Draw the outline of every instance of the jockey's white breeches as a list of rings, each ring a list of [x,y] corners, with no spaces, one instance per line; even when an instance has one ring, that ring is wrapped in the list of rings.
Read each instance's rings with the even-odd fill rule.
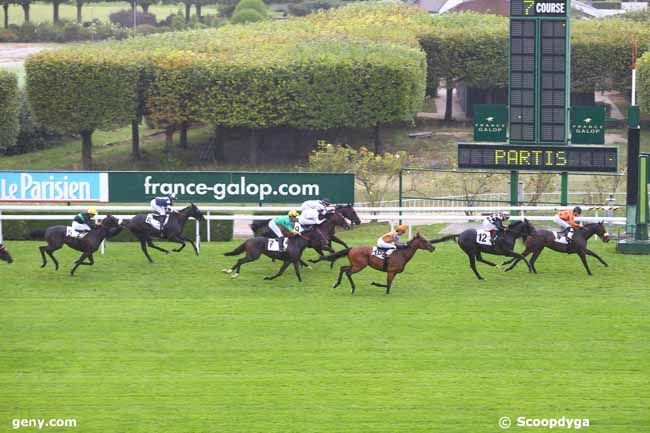
[[[80,233],[87,232],[91,231],[91,229],[87,224],[83,224],[76,221],[73,221],[72,223],[72,227],[75,231]]]
[[[273,219],[271,219],[268,224],[269,229],[278,237],[283,237],[283,234],[281,229]]]
[[[152,199],[150,203],[150,207],[152,211],[160,215],[166,215],[167,211],[168,210],[164,207],[157,205],[155,199]]]
[[[560,226],[563,229],[569,228],[570,226],[570,224],[562,219],[557,215],[553,217],[553,222]]]
[[[397,246],[393,243],[390,243],[383,240],[383,236],[377,239],[377,247],[385,249],[395,249],[396,247]]]
[[[319,219],[319,214],[317,210],[313,209],[307,209],[302,212],[298,218],[298,222],[303,226],[309,226],[321,223],[323,221]]]

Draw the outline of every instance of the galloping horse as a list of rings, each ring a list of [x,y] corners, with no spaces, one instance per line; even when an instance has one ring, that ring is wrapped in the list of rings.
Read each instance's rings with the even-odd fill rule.
[[[335,288],[339,286],[342,279],[343,273],[345,273],[352,287],[352,294],[355,294],[356,286],[352,279],[351,275],[360,271],[369,266],[375,269],[383,272],[387,272],[387,277],[386,284],[371,282],[372,285],[386,288],[386,294],[389,294],[392,283],[396,275],[404,271],[406,265],[412,258],[418,249],[423,249],[430,252],[434,251],[435,247],[418,233],[409,241],[404,248],[395,250],[388,258],[388,262],[386,268],[384,265],[384,259],[379,258],[372,255],[373,247],[367,246],[354,247],[343,250],[329,256],[321,256],[321,259],[333,262],[338,259],[346,256],[351,264],[340,267],[337,282],[332,286]]]
[[[151,264],[153,262],[147,250],[147,245],[152,248],[163,252],[169,254],[168,250],[154,245],[151,237],[164,238],[172,242],[180,243],[181,247],[171,250],[175,252],[179,252],[186,246],[185,242],[189,242],[193,248],[197,257],[199,253],[193,240],[186,238],[183,234],[184,227],[189,218],[192,217],[200,221],[206,221],[198,207],[192,203],[191,205],[171,214],[167,223],[163,230],[158,230],[146,223],[147,214],[141,214],[134,216],[131,220],[126,223],[126,228],[139,240],[143,253]]]
[[[573,237],[572,242],[568,244],[557,242],[553,231],[547,230],[539,229],[529,236],[525,243],[526,248],[522,253],[523,258],[532,253],[530,264],[534,272],[536,273],[535,263],[545,247],[558,252],[572,254],[578,254],[588,274],[592,275],[586,259],[587,255],[595,258],[607,268],[608,265],[602,258],[592,251],[587,248],[587,242],[594,234],[598,235],[605,243],[609,241],[609,235],[606,230],[603,222],[586,224],[582,228],[575,230]],[[513,264],[506,271],[511,270],[518,263],[520,259],[514,258],[502,264]]]
[[[70,237],[66,236],[67,227],[62,225],[49,227],[45,232],[45,240],[48,245],[39,247],[40,253],[42,257],[42,263],[41,268],[45,267],[47,263],[45,252],[52,259],[55,265],[55,270],[59,270],[59,263],[54,256],[53,253],[65,244],[74,249],[83,253],[76,262],[70,273],[72,276],[80,265],[86,265],[90,266],[94,265],[93,253],[97,250],[102,241],[107,238],[117,235],[122,229],[117,219],[111,215],[107,215],[97,226],[81,238]],[[90,262],[85,262],[86,257]]]
[[[14,261],[8,250],[3,244],[0,244],[0,260],[6,262],[10,264]]]
[[[458,245],[468,256],[471,268],[479,280],[483,279],[476,269],[476,260],[494,267],[498,265],[482,258],[481,253],[485,253],[513,257],[524,261],[529,268],[529,272],[534,272],[527,260],[521,255],[513,251],[516,239],[521,237],[525,241],[536,229],[525,219],[522,221],[517,221],[510,224],[505,232],[495,241],[494,245],[488,245],[480,244],[477,240],[477,231],[474,229],[468,229],[459,234],[451,235],[429,241],[433,244],[454,239],[458,239]]]
[[[326,239],[321,229],[317,228],[313,228],[300,234],[287,238],[287,249],[283,252],[275,251],[269,251],[267,247],[270,238],[262,237],[256,237],[248,239],[234,250],[223,254],[226,256],[236,256],[246,251],[246,256],[238,261],[232,268],[223,269],[223,272],[231,274],[231,278],[235,278],[239,276],[240,267],[244,264],[258,259],[263,254],[273,259],[283,260],[283,264],[280,269],[275,275],[265,277],[265,280],[272,280],[283,274],[289,265],[293,263],[297,278],[301,282],[300,268],[301,258],[304,249],[308,247],[323,249],[329,249]]]
[[[351,226],[346,223],[335,224],[328,228],[324,234],[329,235],[328,246],[332,246],[332,242],[335,242],[341,245],[345,248],[349,248],[347,244],[336,236],[335,233],[336,226],[342,227],[346,230],[349,230],[352,226],[361,224],[361,221],[356,212],[351,204],[345,205],[336,205],[334,213],[325,214],[325,218],[328,219],[331,215],[338,214],[351,222]],[[273,238],[275,235],[268,227],[269,220],[255,220],[250,226],[254,234],[258,236]]]

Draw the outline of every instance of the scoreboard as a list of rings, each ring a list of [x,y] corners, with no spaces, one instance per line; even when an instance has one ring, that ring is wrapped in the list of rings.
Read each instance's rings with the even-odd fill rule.
[[[618,148],[602,146],[572,146],[532,145],[522,146],[507,144],[497,144],[493,145],[466,143],[458,143],[458,168],[516,170],[554,171],[559,172],[575,171],[588,172],[609,172],[616,173],[618,165]]]
[[[566,144],[568,139],[568,130],[569,64],[567,5],[566,1],[510,0],[510,87],[509,95],[510,117],[510,143],[535,143]]]

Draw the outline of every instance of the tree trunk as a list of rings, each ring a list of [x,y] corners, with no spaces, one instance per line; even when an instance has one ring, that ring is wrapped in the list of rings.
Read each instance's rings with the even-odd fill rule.
[[[150,5],[149,3],[144,3],[142,4],[141,5],[141,6],[143,10],[144,13],[148,13],[148,12]]]
[[[83,0],[77,0],[76,4],[77,14],[77,22],[80,23],[82,22],[82,14]]]
[[[165,152],[168,156],[171,155],[173,147],[173,137],[175,129],[171,126],[170,126],[165,129],[166,142],[165,140]]]
[[[81,131],[82,143],[82,168],[85,170],[92,170],[92,135],[93,131]]]
[[[203,22],[202,11],[202,5],[200,2],[200,0],[195,4],[196,14],[200,22]]]
[[[60,20],[59,15],[59,7],[60,5],[59,0],[53,0],[53,20],[54,24],[58,24]]]
[[[215,128],[215,145],[216,147],[214,153],[216,160],[220,161],[225,162],[225,129],[218,125]]]
[[[191,4],[190,0],[185,0],[185,24],[188,25],[189,25],[191,12]]]
[[[378,124],[374,126],[374,138],[375,150],[375,154],[380,155],[384,153],[384,147],[385,147],[381,133],[381,126],[382,125]]]
[[[186,122],[182,122],[180,130],[180,134],[179,147],[185,149],[189,148],[188,143],[188,123]]]
[[[29,22],[30,20],[30,4],[28,3],[22,5],[23,10],[24,14],[24,20],[25,22]]]
[[[141,158],[140,149],[140,144],[139,129],[140,121],[137,120],[133,121],[131,126],[132,132],[132,159],[137,160]]]
[[[4,20],[4,28],[7,29],[8,29],[8,12],[9,4],[5,2],[4,4],[3,2]]]
[[[446,96],[445,115],[444,120],[447,122],[453,120],[453,87],[447,87],[446,90]]]

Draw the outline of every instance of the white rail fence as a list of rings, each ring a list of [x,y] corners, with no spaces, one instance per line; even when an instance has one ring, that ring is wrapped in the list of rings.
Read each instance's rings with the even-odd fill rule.
[[[531,221],[552,221],[553,215],[566,207],[551,206],[475,206],[473,207],[356,207],[355,210],[363,222],[373,221],[386,222],[393,226],[401,221],[409,226],[409,237],[412,236],[412,226],[434,223],[481,221],[484,213],[497,211],[510,212],[514,221],[525,218]],[[74,212],[85,211],[87,206],[21,205],[0,205],[0,243],[3,243],[3,221],[18,220],[48,220],[57,221],[71,219]],[[229,221],[263,219],[272,218],[295,208],[294,206],[271,206],[263,207],[241,206],[205,206],[201,208],[206,220],[206,241],[211,242],[211,221]],[[94,206],[100,213],[96,219],[101,220],[109,213],[119,219],[129,219],[139,212],[149,212],[150,208],[146,206],[108,206]],[[578,220],[586,222],[604,221],[609,224],[625,225],[626,218],[609,216],[618,208],[590,207],[583,206],[583,211],[595,211],[594,217],[583,217]],[[195,220],[195,241],[199,250],[201,245],[200,222]],[[28,212],[54,212],[50,215],[34,214]],[[8,212],[23,212],[20,214],[5,214]],[[104,253],[105,246],[103,243],[100,251]],[[600,217],[599,212],[604,212],[606,216]],[[548,215],[538,215],[541,211]],[[531,211],[537,215],[530,215]]]

